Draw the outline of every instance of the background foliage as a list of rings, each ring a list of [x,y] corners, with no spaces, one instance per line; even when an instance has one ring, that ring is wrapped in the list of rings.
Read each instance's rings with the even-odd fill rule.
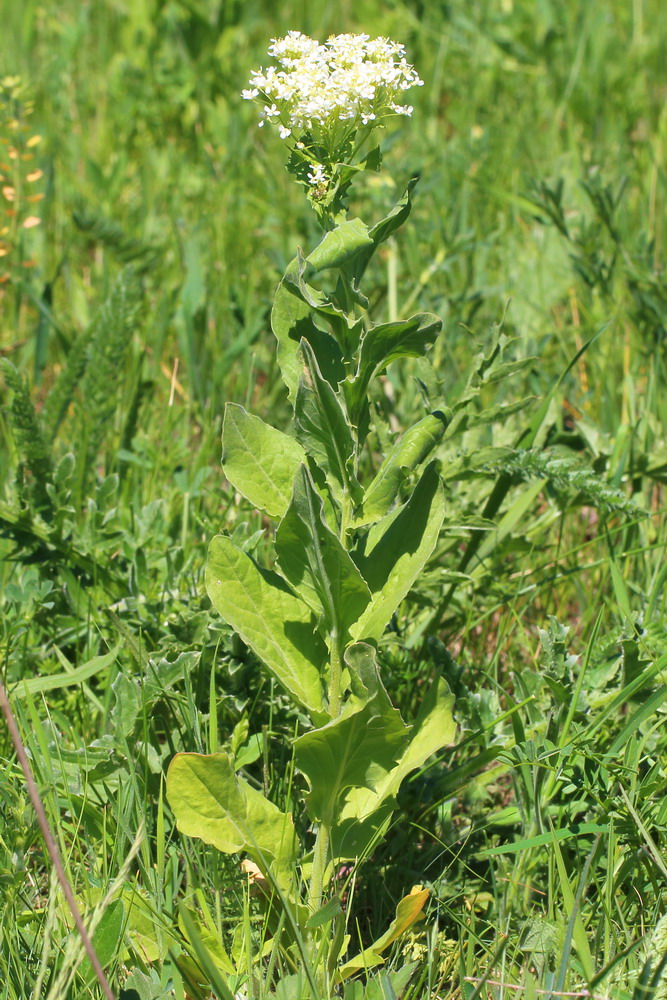
[[[296,246],[313,247],[316,224],[284,169],[280,144],[266,139],[239,93],[273,37],[295,27],[317,37],[355,29],[398,38],[427,85],[414,95],[415,117],[385,138],[386,170],[359,185],[354,208],[363,219],[379,218],[418,172],[413,218],[370,267],[365,284],[377,322],[418,310],[440,314],[446,327],[434,351],[435,377],[415,363],[388,375],[376,400],[398,432],[440,399],[458,411],[438,455],[449,497],[444,534],[427,571],[403,609],[383,653],[387,688],[409,719],[435,663],[443,669],[457,698],[458,744],[412,777],[387,849],[368,860],[353,888],[361,943],[386,929],[397,901],[416,882],[433,890],[426,929],[390,961],[420,960],[411,996],[486,996],[534,995],[587,988],[599,996],[648,997],[666,947],[658,923],[665,911],[665,681],[667,637],[664,489],[667,468],[664,259],[667,20],[661,0],[414,2],[267,3],[254,0],[0,1],[4,45],[0,57],[0,343],[4,377],[0,431],[0,570],[3,672],[75,890],[88,912],[103,903],[96,941],[113,980],[128,996],[209,995],[198,944],[221,939],[241,970],[244,934],[262,936],[245,874],[176,833],[161,785],[174,751],[232,749],[252,780],[289,806],[291,765],[284,734],[295,726],[287,704],[260,680],[253,658],[209,605],[203,586],[204,549],[213,534],[248,523],[261,557],[265,525],[224,482],[219,465],[222,404],[237,401],[283,430],[290,421],[268,324],[273,292]],[[0,792],[0,977],[4,996],[98,996],[90,972],[67,943],[66,913],[54,888],[10,746],[3,735]],[[142,822],[147,830],[135,859],[124,865]]]

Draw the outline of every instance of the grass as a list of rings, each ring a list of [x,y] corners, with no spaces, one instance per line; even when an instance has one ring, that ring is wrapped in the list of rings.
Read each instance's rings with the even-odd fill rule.
[[[24,87],[0,120],[0,133],[34,159],[7,162],[12,185],[45,197],[13,204],[0,303],[0,351],[17,369],[6,374],[0,421],[0,566],[3,674],[70,880],[88,917],[128,867],[93,936],[115,990],[127,998],[206,996],[199,938],[222,942],[242,982],[247,962],[244,941],[263,939],[257,906],[237,865],[177,833],[163,793],[163,772],[174,751],[247,745],[247,774],[289,807],[292,769],[284,738],[296,720],[204,597],[203,568],[207,543],[216,531],[263,524],[221,478],[219,441],[223,402],[239,401],[278,427],[287,427],[290,413],[276,370],[268,317],[274,289],[296,246],[312,246],[316,227],[284,169],[280,145],[256,129],[253,110],[237,97],[271,38],[296,27],[319,37],[341,30],[385,33],[404,42],[423,79],[412,120],[386,138],[386,171],[360,185],[354,211],[369,221],[380,216],[413,174],[420,173],[413,216],[368,274],[375,318],[431,309],[446,321],[429,382],[417,364],[387,378],[381,404],[400,428],[423,412],[423,398],[472,401],[437,453],[448,493],[447,524],[434,558],[383,648],[387,684],[406,718],[413,717],[424,679],[440,666],[457,698],[458,744],[411,778],[387,843],[362,867],[354,887],[355,934],[364,942],[387,929],[397,900],[416,883],[432,889],[427,922],[393,948],[392,967],[419,961],[405,997],[528,998],[574,994],[637,1000],[658,996],[666,883],[665,739],[667,603],[665,501],[667,454],[664,257],[666,106],[662,70],[667,23],[661,0],[473,3],[301,3],[123,0],[87,4],[0,0],[4,39],[0,77],[20,75]],[[50,870],[8,737],[0,736],[0,998],[101,996],[89,971],[70,950],[76,939]],[[127,863],[139,829],[146,829],[135,858]],[[26,130],[11,129],[18,110]]]

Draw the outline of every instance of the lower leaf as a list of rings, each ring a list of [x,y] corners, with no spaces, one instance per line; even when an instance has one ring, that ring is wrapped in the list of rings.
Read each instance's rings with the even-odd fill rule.
[[[174,756],[167,774],[167,795],[180,832],[200,839],[226,853],[247,852],[262,871],[284,891],[290,891],[292,879],[292,867],[296,859],[296,839],[291,815],[283,813],[262,794],[236,775],[231,757],[224,753],[209,755],[184,753]]]

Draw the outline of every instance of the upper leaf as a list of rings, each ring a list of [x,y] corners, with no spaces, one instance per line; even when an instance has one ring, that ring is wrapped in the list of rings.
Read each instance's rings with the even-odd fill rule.
[[[364,541],[364,547],[352,555],[372,593],[372,600],[361,617],[351,628],[352,638],[359,640],[379,641],[387,624],[417,578],[435,547],[445,514],[444,491],[434,462],[426,467],[409,501],[374,525]]]
[[[371,241],[371,245],[363,248],[354,258],[348,269],[357,288],[369,262],[379,246],[391,236],[409,217],[412,207],[411,195],[419,177],[413,177],[410,181],[404,194],[387,216],[370,229],[369,234]]]
[[[323,617],[328,632],[336,634],[343,642],[347,639],[349,627],[357,620],[371,599],[371,594],[359,571],[337,536],[329,527],[324,517],[322,501],[305,466],[301,466],[295,477],[293,494],[290,506],[277,531],[276,546],[280,568],[285,577],[303,599],[318,615]]]
[[[373,241],[365,224],[360,219],[356,218],[341,224],[331,231],[326,233],[319,245],[307,256],[308,263],[318,271],[334,267],[339,267],[347,263],[358,254],[360,250],[371,245]]]
[[[371,381],[376,374],[392,362],[403,357],[421,357],[436,338],[442,326],[442,322],[435,314],[425,313],[415,315],[408,319],[378,325],[367,330],[361,341],[358,369],[353,379],[345,383],[346,398],[352,421],[357,423]]]
[[[209,597],[217,610],[264,663],[284,688],[317,719],[324,719],[321,672],[327,659],[327,648],[316,630],[310,607],[288,590],[286,582],[276,574],[262,570],[226,536],[218,535],[211,541],[206,568],[206,586]]]
[[[442,438],[449,422],[449,417],[438,410],[425,417],[406,432],[394,446],[384,461],[365,493],[361,512],[355,518],[354,527],[360,527],[378,519],[388,512],[407,476],[422,463],[437,445]]]
[[[333,385],[337,385],[345,376],[340,348],[332,336],[315,325],[313,318],[313,304],[305,300],[302,293],[302,272],[304,263],[300,255],[291,262],[276,292],[271,315],[271,326],[277,341],[277,358],[291,401],[295,396],[303,364],[299,355],[299,344],[303,338],[310,344],[318,359],[318,363],[323,374]]]
[[[351,675],[353,691],[340,715],[324,726],[301,736],[294,743],[297,764],[308,779],[311,788],[306,802],[311,820],[320,821],[325,817],[330,822],[341,794],[350,787],[363,787],[373,791],[381,785],[400,757],[407,738],[407,730],[397,710],[393,708],[380,679],[373,648],[359,642],[346,651],[345,660]]]
[[[325,471],[335,496],[340,497],[343,489],[347,489],[356,499],[360,496],[361,490],[354,474],[355,445],[347,416],[341,399],[321,373],[317,360],[309,344],[304,340],[301,345],[305,366],[299,385],[295,406],[295,427],[298,439],[307,451]]]
[[[273,517],[281,518],[289,506],[294,476],[299,466],[305,459],[305,452],[297,441],[267,424],[258,417],[247,413],[239,404],[226,403],[222,436],[223,452],[222,463],[226,477],[253,505]]]

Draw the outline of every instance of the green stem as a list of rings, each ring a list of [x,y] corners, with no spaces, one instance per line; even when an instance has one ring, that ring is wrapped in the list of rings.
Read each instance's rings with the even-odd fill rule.
[[[313,864],[308,901],[308,905],[311,915],[317,911],[322,904],[324,873],[327,865],[331,825],[330,819],[326,817],[319,824],[313,855]]]
[[[332,718],[336,718],[340,714],[341,702],[342,653],[340,637],[337,631],[332,631],[331,636],[330,666],[329,689],[329,710]]]

